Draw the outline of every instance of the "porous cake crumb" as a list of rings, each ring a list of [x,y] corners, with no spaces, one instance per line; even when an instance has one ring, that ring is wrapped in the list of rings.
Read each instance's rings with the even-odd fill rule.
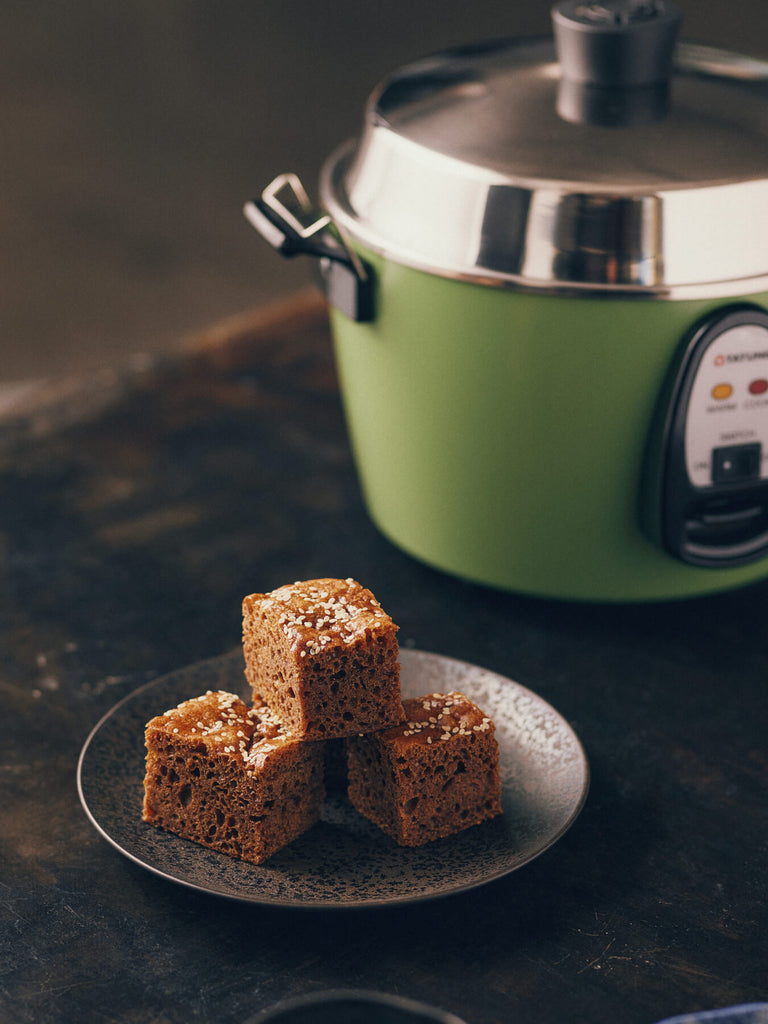
[[[243,643],[247,678],[255,698],[268,704],[294,736],[314,740],[339,738],[405,721],[400,692],[397,628],[371,592],[352,579],[341,580],[328,578],[294,583],[265,594],[252,594],[243,600]]]
[[[404,701],[407,724],[347,739],[349,787],[348,793],[353,806],[402,846],[415,846],[456,833],[502,813],[498,747],[493,721],[459,691],[446,694],[435,693]]]
[[[319,818],[319,806],[324,797],[322,744],[298,742],[265,704],[256,701],[251,709],[235,695],[222,691],[210,691],[152,719],[146,726],[147,751],[143,811],[144,820],[207,847],[258,865],[306,830]]]

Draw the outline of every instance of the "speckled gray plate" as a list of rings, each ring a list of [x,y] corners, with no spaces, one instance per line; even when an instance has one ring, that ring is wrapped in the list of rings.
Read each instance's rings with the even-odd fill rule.
[[[501,758],[503,815],[452,837],[412,849],[399,847],[353,809],[342,791],[328,795],[318,824],[260,867],[233,859],[158,829],[141,821],[144,767],[144,726],[150,718],[211,688],[247,694],[241,650],[189,666],[147,684],[120,702],[98,723],[84,745],[78,765],[78,787],[82,805],[97,830],[123,854],[150,871],[194,889],[252,903],[311,908],[370,907],[409,903],[460,892],[494,880],[526,864],[553,844],[572,825],[586,798],[589,770],[581,744],[571,728],[553,708],[531,691],[495,673],[444,656],[404,649],[401,653],[401,681],[403,696],[418,696],[432,692],[462,691],[495,720]]]

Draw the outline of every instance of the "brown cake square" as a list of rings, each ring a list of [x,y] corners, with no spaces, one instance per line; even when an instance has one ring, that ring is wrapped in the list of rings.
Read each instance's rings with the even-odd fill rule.
[[[370,591],[355,581],[328,578],[294,583],[265,594],[252,594],[243,600],[243,643],[247,678],[256,697],[268,704],[295,736],[314,740],[343,737],[401,722],[406,718],[401,704],[397,627]]]
[[[499,754],[493,721],[465,696],[457,691],[445,695],[436,693],[404,701],[408,724],[347,739],[349,786],[349,798],[356,809],[376,824],[400,845],[415,846],[453,834],[501,813]]]
[[[318,819],[320,804],[324,797],[322,744],[302,743],[289,735],[271,710],[262,703],[250,708],[234,694],[210,691],[152,719],[146,726],[146,766],[143,819],[180,836],[234,857],[259,864],[306,830]]]

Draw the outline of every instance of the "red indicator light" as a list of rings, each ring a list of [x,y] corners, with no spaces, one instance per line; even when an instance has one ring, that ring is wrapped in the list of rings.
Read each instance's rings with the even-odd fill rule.
[[[749,390],[750,394],[757,395],[765,393],[768,389],[768,380],[760,378],[750,382],[748,390]]]

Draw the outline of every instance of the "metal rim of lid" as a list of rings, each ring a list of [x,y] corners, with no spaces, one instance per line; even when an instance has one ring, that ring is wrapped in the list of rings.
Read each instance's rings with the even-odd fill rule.
[[[746,295],[768,290],[768,253],[763,242],[768,228],[768,163],[764,177],[727,178],[711,182],[611,185],[512,174],[486,166],[474,166],[432,150],[392,130],[375,109],[382,86],[369,99],[366,129],[359,140],[350,140],[329,156],[321,172],[320,192],[324,208],[358,246],[404,265],[444,277],[495,287],[547,293],[666,298],[690,298]],[[759,85],[768,110],[768,63],[716,48],[679,44],[676,65],[692,77],[703,75]]]

